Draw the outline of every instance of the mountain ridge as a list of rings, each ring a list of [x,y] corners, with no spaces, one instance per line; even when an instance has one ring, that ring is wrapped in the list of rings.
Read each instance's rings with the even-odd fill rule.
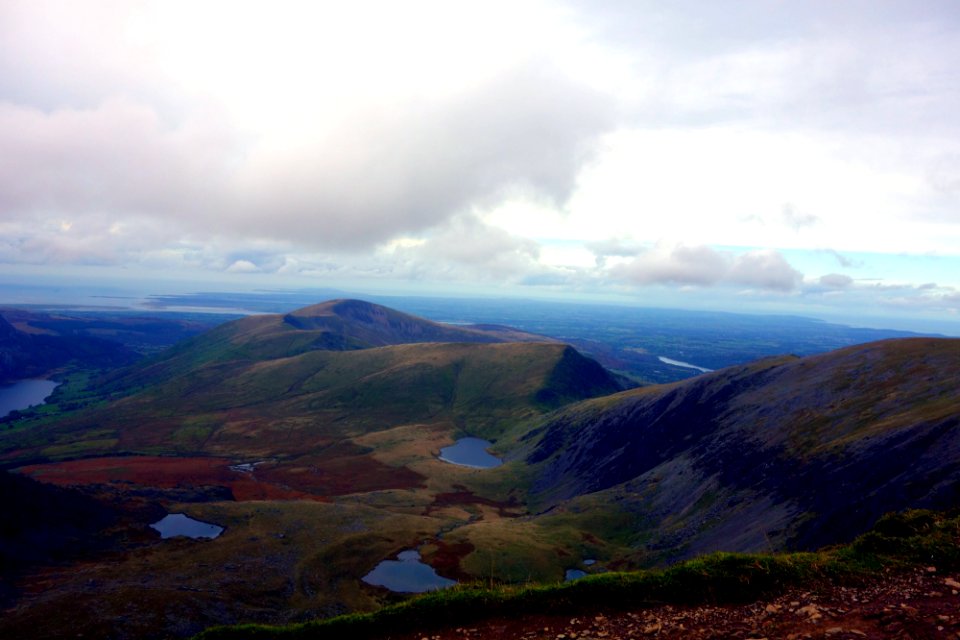
[[[531,491],[543,508],[604,492],[650,520],[672,520],[674,537],[655,534],[667,557],[711,550],[726,541],[725,550],[754,551],[772,543],[783,548],[813,548],[860,534],[885,511],[909,507],[945,508],[960,502],[960,399],[953,391],[960,383],[960,339],[911,338],[871,343],[804,358],[774,358],[706,374],[684,382],[629,391],[564,407],[527,441],[537,440],[525,461],[538,468]]]
[[[112,396],[105,405],[63,420],[59,428],[75,450],[87,432],[96,436],[85,455],[95,451],[112,455],[122,452],[196,454],[228,456],[303,456],[314,447],[326,447],[339,440],[410,424],[433,425],[452,432],[496,439],[511,425],[534,418],[563,404],[620,390],[621,384],[598,364],[558,341],[501,327],[476,329],[447,326],[359,300],[333,300],[286,314],[251,316],[222,325],[106,378],[103,387]],[[23,433],[23,442],[37,441],[34,433]]]

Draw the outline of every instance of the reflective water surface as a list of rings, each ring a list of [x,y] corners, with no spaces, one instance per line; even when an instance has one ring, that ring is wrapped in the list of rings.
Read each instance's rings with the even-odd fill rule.
[[[26,379],[0,386],[0,417],[7,416],[11,411],[25,409],[32,406],[42,404],[52,393],[59,383],[51,380],[35,379]]]
[[[489,441],[472,437],[458,439],[453,445],[441,449],[439,459],[446,462],[457,465],[478,468],[492,468],[502,465],[502,460],[491,454],[486,450],[493,444]]]
[[[415,550],[406,550],[397,555],[397,560],[385,560],[381,562],[370,572],[361,579],[365,582],[372,585],[384,587],[394,592],[407,593],[421,593],[454,585],[456,581],[438,575],[434,569],[421,561],[419,552]]]
[[[181,536],[197,539],[202,538],[212,539],[217,537],[225,530],[221,526],[196,520],[181,513],[167,515],[159,521],[149,526],[158,531],[163,539]]]

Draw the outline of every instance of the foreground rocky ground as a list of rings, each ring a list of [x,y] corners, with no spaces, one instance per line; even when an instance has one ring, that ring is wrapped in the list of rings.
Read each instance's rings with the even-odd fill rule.
[[[882,579],[855,586],[823,585],[811,590],[792,590],[775,599],[742,605],[685,607],[673,605],[647,607],[625,612],[608,612],[576,617],[534,616],[511,620],[492,619],[480,624],[432,632],[390,636],[393,640],[467,640],[471,639],[576,640],[635,638],[719,638],[807,640],[824,638],[830,640],[960,638],[960,575],[943,575],[934,567],[926,567],[904,574],[889,574]]]

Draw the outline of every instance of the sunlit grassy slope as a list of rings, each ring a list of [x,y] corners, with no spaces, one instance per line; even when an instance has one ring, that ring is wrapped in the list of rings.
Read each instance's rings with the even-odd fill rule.
[[[62,458],[74,451],[88,456],[94,453],[213,454],[240,458],[302,455],[352,437],[409,424],[443,425],[449,432],[495,438],[564,403],[617,390],[618,385],[603,368],[566,345],[550,341],[516,342],[536,337],[498,328],[469,329],[442,325],[357,301],[337,301],[282,316],[256,316],[223,325],[111,378],[104,387],[118,398],[80,414],[15,435],[8,440],[7,448],[20,447],[35,457]]]

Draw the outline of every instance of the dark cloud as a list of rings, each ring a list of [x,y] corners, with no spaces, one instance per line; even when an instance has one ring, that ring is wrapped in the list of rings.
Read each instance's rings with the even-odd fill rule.
[[[532,63],[442,104],[410,105],[400,110],[365,114],[361,123],[337,131],[333,138],[298,155],[275,162],[252,162],[244,183],[256,185],[248,189],[234,222],[252,232],[324,246],[368,246],[400,234],[423,230],[476,206],[488,206],[513,193],[526,192],[560,205],[569,197],[580,169],[591,156],[598,137],[614,124],[613,113],[604,97],[569,80],[548,64]]]
[[[613,124],[613,112],[602,96],[570,80],[548,64],[531,63],[446,101],[423,104],[408,103],[393,109],[372,110],[323,139],[305,137],[302,146],[278,156],[208,117],[167,126],[149,106],[124,100],[112,100],[92,109],[66,109],[49,112],[0,104],[0,212],[5,217],[35,218],[51,215],[82,216],[109,210],[118,220],[142,215],[177,225],[185,232],[272,238],[314,247],[363,248],[405,233],[421,231],[471,207],[490,204],[520,190],[559,204],[568,199],[582,164],[590,158],[598,137]]]

